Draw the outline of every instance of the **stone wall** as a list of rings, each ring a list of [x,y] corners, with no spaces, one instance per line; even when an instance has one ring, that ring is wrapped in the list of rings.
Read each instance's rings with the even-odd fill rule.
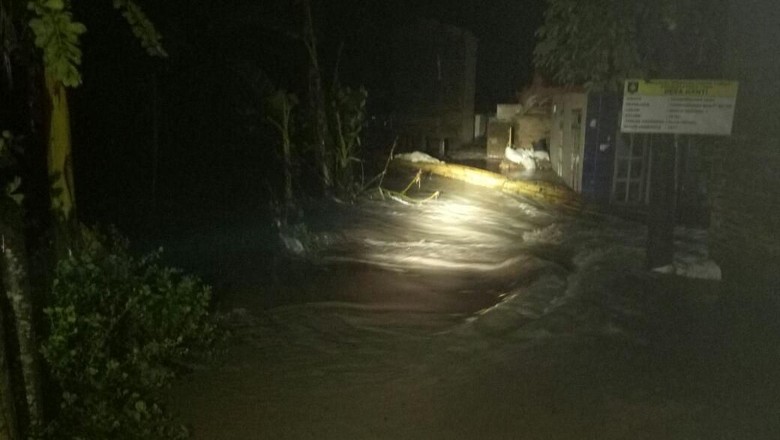
[[[513,142],[515,148],[519,148],[532,149],[535,142],[542,140],[549,140],[551,129],[551,117],[546,108],[542,109],[533,109],[519,117],[515,120],[513,128],[514,135]]]

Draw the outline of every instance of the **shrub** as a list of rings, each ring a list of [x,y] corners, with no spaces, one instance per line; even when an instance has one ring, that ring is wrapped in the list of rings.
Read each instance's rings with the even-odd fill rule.
[[[49,307],[45,309],[51,331],[41,350],[62,399],[55,418],[46,431],[49,437],[61,439],[171,439],[188,437],[186,429],[173,423],[160,407],[158,392],[170,384],[178,365],[185,360],[190,348],[210,343],[214,333],[208,314],[210,290],[196,279],[161,265],[159,251],[139,259],[130,255],[126,242],[115,235],[109,237],[87,234],[83,248],[58,263]]]

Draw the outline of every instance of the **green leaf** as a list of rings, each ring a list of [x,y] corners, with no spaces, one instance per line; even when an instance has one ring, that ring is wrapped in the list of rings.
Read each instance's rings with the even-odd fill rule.
[[[42,19],[40,18],[34,18],[30,20],[29,20],[28,24],[31,29],[37,34],[41,34],[45,32],[45,27]]]
[[[67,10],[68,4],[60,0],[47,0],[43,8],[34,8],[37,17],[30,20],[28,24],[35,36],[34,45],[43,51],[43,59],[46,70],[68,87],[78,86],[81,82],[81,76],[76,66],[80,65],[82,54],[79,48],[79,36],[87,30],[83,24],[72,21],[72,14]]]
[[[86,26],[84,24],[77,22],[73,22],[68,25],[69,32],[73,34],[80,35],[86,32],[87,30]]]
[[[21,186],[22,181],[20,177],[16,176],[13,180],[6,185],[5,189],[6,195],[12,199],[17,205],[21,205],[24,199],[24,195],[18,192]]]
[[[48,0],[42,5],[45,7],[53,11],[61,11],[64,9],[65,5],[63,1],[64,0]]]
[[[143,48],[147,51],[150,56],[165,57],[169,56],[163,48],[161,42],[162,38],[151,21],[147,17],[140,7],[136,3],[131,0],[113,0],[114,7],[122,11],[122,15],[130,26],[133,34],[140,42]]]

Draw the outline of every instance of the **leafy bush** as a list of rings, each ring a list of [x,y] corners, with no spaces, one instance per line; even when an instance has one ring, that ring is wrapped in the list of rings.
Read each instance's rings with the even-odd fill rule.
[[[367,92],[364,88],[354,89],[347,87],[336,87],[333,92],[330,113],[330,119],[334,136],[332,173],[338,190],[344,195],[354,195],[356,180],[353,167],[360,162],[359,156],[361,145],[361,133],[365,118],[365,109],[367,97]]]
[[[50,323],[50,335],[43,345],[42,353],[49,366],[52,377],[61,394],[61,403],[57,415],[47,430],[48,437],[62,439],[175,439],[188,437],[186,429],[173,423],[158,403],[157,391],[170,384],[177,367],[187,357],[189,348],[211,342],[214,332],[208,313],[210,290],[196,279],[182,274],[178,271],[161,266],[159,252],[140,259],[130,256],[126,242],[116,237],[103,237],[88,233],[83,248],[58,263],[50,305],[45,311]]]

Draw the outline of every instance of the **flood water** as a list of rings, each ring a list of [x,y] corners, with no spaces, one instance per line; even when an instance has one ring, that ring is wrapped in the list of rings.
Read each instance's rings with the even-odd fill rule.
[[[248,226],[223,239],[216,276],[220,290],[220,305],[234,334],[225,353],[181,381],[170,394],[170,407],[192,427],[195,439],[460,439],[777,438],[780,433],[780,384],[774,362],[780,359],[780,347],[759,327],[738,318],[723,304],[720,283],[647,273],[644,267],[644,226],[606,216],[584,216],[522,198],[480,189],[448,179],[428,177],[401,198],[373,193],[352,204],[331,202],[309,208],[306,233],[285,237],[292,248],[306,249],[292,258],[263,258],[255,249],[269,239]],[[678,236],[678,247],[686,250],[688,259],[706,257],[706,236],[686,233]],[[385,180],[384,188],[400,191],[414,175],[399,174]]]

